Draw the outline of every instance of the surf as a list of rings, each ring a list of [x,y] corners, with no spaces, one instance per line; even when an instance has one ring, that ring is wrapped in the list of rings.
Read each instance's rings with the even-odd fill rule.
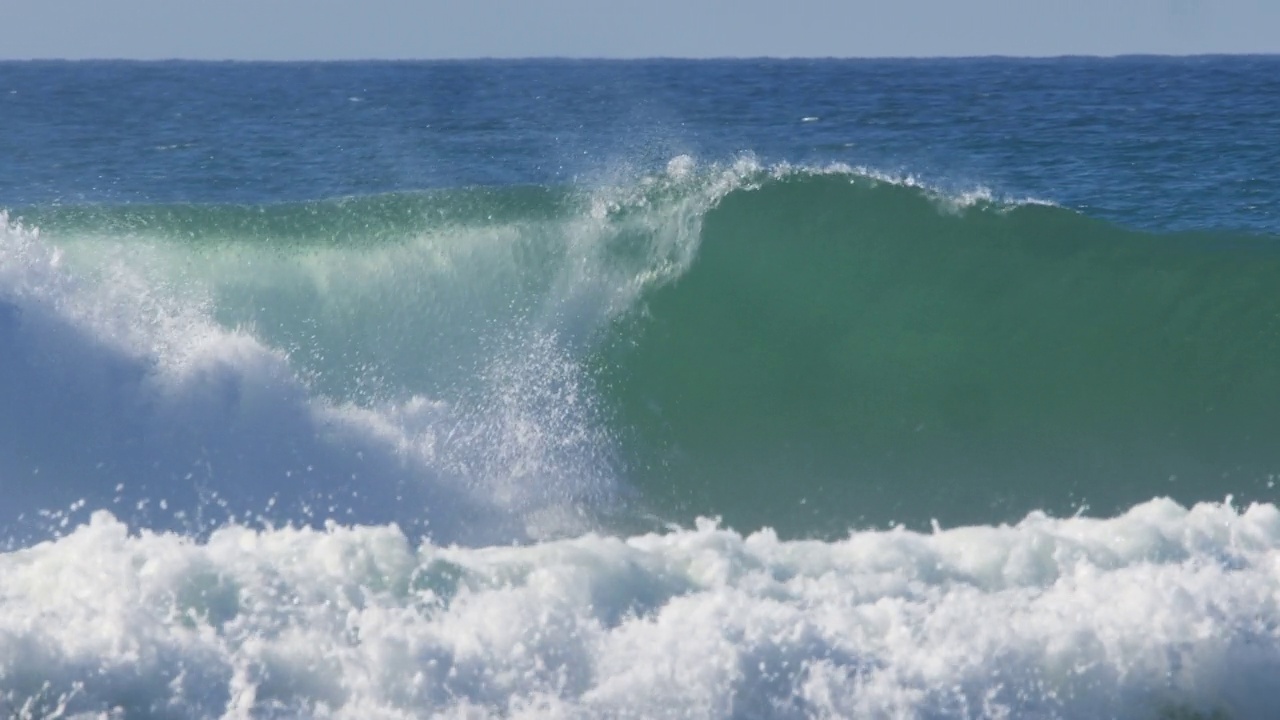
[[[856,532],[835,542],[784,541],[769,531],[744,535],[706,521],[694,528],[622,538],[592,534],[519,546],[461,547],[412,542],[395,526],[259,529],[227,524],[200,541],[170,533],[135,532],[104,511],[59,540],[0,555],[0,659],[9,670],[0,679],[0,707],[17,717],[132,715],[139,710],[182,717],[414,717],[820,717],[1266,717],[1274,706],[1280,518],[1272,505],[1205,504],[1185,509],[1168,500],[1143,503],[1112,519],[1028,517],[1014,525],[911,531]]]
[[[663,173],[604,188],[467,189],[263,206],[133,206],[24,209],[0,219],[0,474],[6,496],[0,594],[0,707],[17,716],[108,714],[145,707],[178,715],[396,716],[426,711],[455,716],[1010,716],[1256,717],[1266,713],[1275,642],[1274,572],[1280,528],[1271,494],[1275,322],[1273,239],[1224,233],[1160,234],[1118,227],[1051,204],[937,190],[912,180],[844,167],[764,166],[749,160],[707,167],[679,157]]]

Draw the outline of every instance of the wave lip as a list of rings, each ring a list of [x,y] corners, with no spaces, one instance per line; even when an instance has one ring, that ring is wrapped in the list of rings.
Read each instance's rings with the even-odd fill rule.
[[[840,542],[783,542],[770,532],[743,536],[705,521],[696,529],[621,539],[593,535],[521,547],[415,547],[393,527],[260,530],[229,525],[200,542],[169,534],[128,535],[124,525],[105,513],[57,541],[0,556],[5,582],[0,603],[0,706],[43,712],[132,714],[162,708],[176,716],[398,717],[419,715],[545,717],[1266,717],[1274,706],[1280,621],[1275,600],[1280,562],[1280,514],[1273,505],[1201,504],[1190,509],[1155,499],[1112,519],[1028,517],[1017,525],[970,527],[921,534],[903,530],[855,533]]]

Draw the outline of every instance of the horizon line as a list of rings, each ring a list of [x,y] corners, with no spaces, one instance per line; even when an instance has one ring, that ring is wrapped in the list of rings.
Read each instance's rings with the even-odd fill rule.
[[[776,61],[882,61],[981,60],[1059,60],[1082,59],[1103,60],[1126,59],[1280,58],[1280,50],[1265,52],[1210,52],[1176,53],[1131,52],[1109,54],[1087,53],[1072,53],[1029,55],[999,53],[977,54],[899,55],[729,55],[707,56],[654,55],[618,56],[571,55],[523,55],[519,56],[487,55],[443,57],[382,57],[378,56],[325,58],[316,57],[282,58],[144,57],[108,56],[74,57],[35,56],[27,57],[0,57],[2,63],[44,62],[65,63],[96,62],[245,64],[338,63],[522,62],[537,61],[570,62],[620,62],[670,61],[687,62],[745,61],[771,60]]]

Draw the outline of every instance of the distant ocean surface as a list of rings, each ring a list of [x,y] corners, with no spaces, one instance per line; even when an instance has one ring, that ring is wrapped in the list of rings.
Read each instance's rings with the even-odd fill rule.
[[[1280,56],[1030,60],[485,61],[323,64],[67,62],[0,63],[0,718],[1124,718],[1177,720],[1275,718],[1280,698]]]

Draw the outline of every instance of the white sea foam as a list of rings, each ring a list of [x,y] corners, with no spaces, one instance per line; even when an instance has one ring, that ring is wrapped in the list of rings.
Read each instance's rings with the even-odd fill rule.
[[[133,534],[106,512],[61,539],[0,557],[0,709],[9,717],[415,718],[420,717],[671,717],[1049,718],[1270,717],[1280,698],[1274,679],[1280,668],[1280,514],[1274,506],[1199,505],[1189,510],[1155,499],[1111,520],[1030,518],[1015,526],[960,528],[926,534],[901,531],[856,533],[840,542],[781,542],[768,531],[744,537],[708,522],[694,529],[624,539],[591,535],[521,547],[460,548],[413,544],[393,526],[256,531],[226,526],[202,542],[172,534]]]

